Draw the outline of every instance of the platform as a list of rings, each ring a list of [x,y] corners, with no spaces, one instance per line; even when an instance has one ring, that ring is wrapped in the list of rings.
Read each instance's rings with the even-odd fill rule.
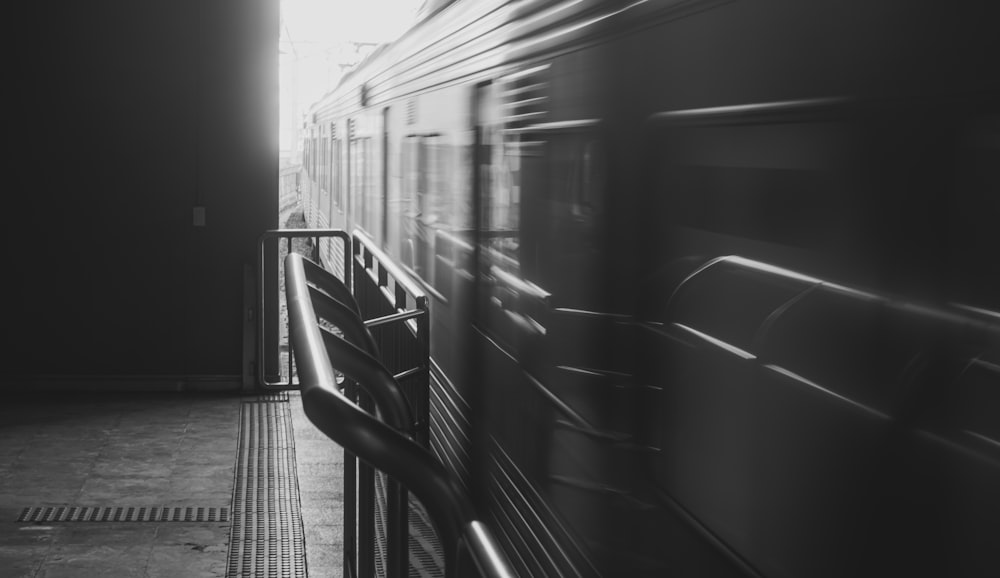
[[[8,397],[0,408],[0,577],[164,576],[211,577],[272,575],[325,577],[341,575],[342,531],[342,450],[313,428],[304,415],[297,393],[262,396],[179,393],[102,393],[70,394],[49,392],[44,395]]]

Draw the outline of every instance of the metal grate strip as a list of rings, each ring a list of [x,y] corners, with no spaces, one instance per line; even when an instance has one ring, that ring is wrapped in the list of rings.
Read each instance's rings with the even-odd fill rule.
[[[16,521],[20,523],[57,522],[229,522],[229,507],[98,507],[56,506],[48,507],[27,507],[23,509]]]
[[[271,393],[263,394],[256,396],[256,399],[243,402],[245,403],[264,403],[289,402],[289,393],[286,391],[278,391]]]
[[[409,578],[443,578],[444,560],[443,549],[427,513],[422,504],[411,495],[409,502]]]
[[[388,477],[383,473],[376,470],[374,478],[374,488],[375,492],[374,507],[375,526],[374,539],[374,552],[375,578],[386,578],[388,572],[387,563],[388,552],[387,535],[388,520],[387,488]]]
[[[232,507],[232,523],[226,577],[249,576],[306,577],[304,535],[296,473],[291,417],[286,394],[283,402],[259,400],[242,404],[235,484]]]
[[[408,494],[408,578],[444,578],[444,558],[443,549],[429,517],[423,506],[412,494]],[[388,476],[381,472],[376,472],[374,487],[375,491],[375,573],[376,578],[386,577],[387,571],[386,566],[387,550],[386,538],[387,510],[387,488]]]

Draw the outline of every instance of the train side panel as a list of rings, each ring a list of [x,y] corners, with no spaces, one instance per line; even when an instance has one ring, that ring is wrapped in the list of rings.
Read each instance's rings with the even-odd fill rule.
[[[988,547],[1000,537],[1000,452],[999,288],[997,214],[997,80],[988,71],[997,41],[979,8],[898,2],[664,1],[642,2],[456,2],[372,59],[316,107],[316,154],[340,161],[339,169],[316,170],[315,214],[369,233],[432,294],[432,445],[485,507],[514,565],[524,576],[877,576],[886,574],[984,576],[999,568]]]

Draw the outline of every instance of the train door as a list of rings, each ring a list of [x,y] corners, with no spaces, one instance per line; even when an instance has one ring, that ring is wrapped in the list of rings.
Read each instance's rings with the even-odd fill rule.
[[[625,495],[641,449],[623,442],[634,405],[628,376],[616,350],[629,336],[607,308],[606,255],[604,251],[607,188],[606,131],[594,108],[573,111],[579,118],[551,120],[561,114],[551,103],[558,94],[549,84],[555,76],[545,64],[508,74],[493,85],[481,88],[477,131],[480,136],[476,171],[480,193],[478,210],[476,327],[481,369],[482,401],[491,453],[486,480],[503,480],[506,487],[491,489],[497,518],[520,519],[529,527],[510,527],[509,532],[542,535],[540,549],[561,554],[522,567],[524,575],[589,575],[595,567],[616,567],[607,551],[589,551],[587,544],[621,544],[627,516],[615,517],[619,505],[613,496]]]
[[[545,329],[549,292],[529,276],[536,256],[532,225],[542,225],[522,186],[543,171],[540,144],[514,135],[504,121],[504,94],[517,90],[504,81],[479,87],[476,124],[477,142],[476,161],[477,218],[475,332],[478,370],[476,396],[477,422],[482,423],[476,433],[479,476],[488,484],[483,493],[490,498],[486,506],[501,523],[501,535],[529,534],[541,537],[555,536],[561,524],[553,515],[549,463],[554,416],[544,394]],[[558,556],[528,561],[526,556],[515,556],[521,575],[586,575]],[[544,539],[530,547],[550,552],[573,550],[559,536],[553,544]],[[522,549],[522,544],[505,544],[505,548]]]
[[[480,495],[491,495],[496,465],[493,455],[498,453],[496,447],[497,421],[501,422],[507,411],[507,404],[498,405],[497,401],[507,400],[502,393],[503,376],[511,372],[498,352],[496,345],[489,336],[486,301],[490,299],[492,288],[487,274],[493,257],[492,239],[494,234],[490,226],[497,220],[490,215],[491,199],[501,180],[500,174],[502,146],[499,141],[500,129],[498,114],[499,104],[496,85],[488,81],[476,86],[473,94],[472,117],[474,139],[472,197],[473,220],[475,233],[472,268],[474,275],[471,294],[470,313],[473,331],[468,341],[472,353],[468,383],[475,385],[468,388],[472,419],[473,471],[484,486],[478,489]],[[479,506],[495,511],[503,511],[504,507],[494,499]]]

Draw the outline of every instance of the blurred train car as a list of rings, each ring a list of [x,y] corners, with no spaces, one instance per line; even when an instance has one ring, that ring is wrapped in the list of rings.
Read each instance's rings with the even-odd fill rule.
[[[309,112],[302,185],[311,226],[363,230],[432,294],[432,448],[477,498],[521,576],[997,576],[1000,568],[1000,240],[1000,115],[997,35],[985,3],[785,0],[462,0],[441,5],[397,41],[375,51]],[[335,246],[322,245],[323,261],[336,268]]]

